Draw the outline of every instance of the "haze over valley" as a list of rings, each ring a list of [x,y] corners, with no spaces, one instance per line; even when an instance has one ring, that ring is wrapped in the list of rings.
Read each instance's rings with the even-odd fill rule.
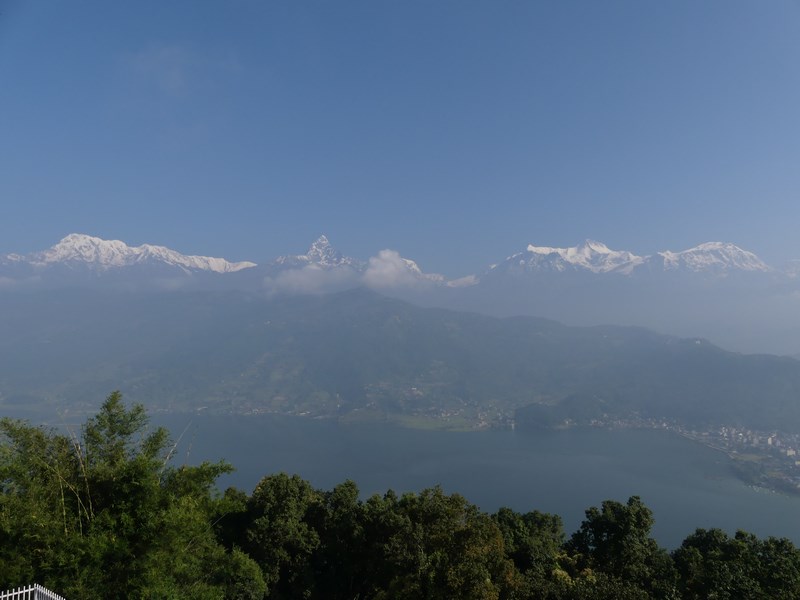
[[[762,441],[778,430],[789,436],[800,430],[800,362],[791,357],[730,352],[699,336],[682,337],[640,327],[602,324],[650,317],[664,329],[690,330],[698,320],[724,326],[729,338],[748,339],[756,312],[787,329],[785,317],[765,308],[778,297],[790,301],[799,297],[793,271],[774,270],[755,255],[732,244],[706,243],[689,250],[642,257],[591,241],[574,248],[529,247],[480,273],[455,280],[425,273],[415,262],[387,249],[365,261],[341,255],[323,235],[303,255],[284,255],[263,264],[184,254],[161,246],[135,246],[72,233],[46,251],[3,257],[5,290],[0,298],[4,386],[0,402],[26,411],[91,411],[92,399],[113,386],[156,411],[206,411],[216,414],[279,414],[356,420],[389,420],[411,425],[463,429],[495,427],[641,426],[693,433],[692,437],[734,451],[745,449],[725,432],[739,428]],[[589,325],[570,325],[531,315],[551,312]],[[493,308],[484,314],[451,308],[478,307],[483,301]],[[782,478],[794,488],[792,462],[788,459]],[[787,437],[788,448],[800,444]]]

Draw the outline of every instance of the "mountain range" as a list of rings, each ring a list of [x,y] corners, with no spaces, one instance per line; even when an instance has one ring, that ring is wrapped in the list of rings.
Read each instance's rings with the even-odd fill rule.
[[[800,261],[789,261],[784,269],[773,268],[751,252],[730,243],[708,242],[680,252],[664,251],[645,256],[610,248],[601,242],[589,240],[574,247],[558,248],[530,245],[484,269],[456,280],[424,271],[416,262],[386,248],[364,261],[338,252],[324,235],[317,238],[305,254],[280,256],[264,263],[236,262],[205,256],[188,256],[167,248],[148,244],[132,247],[123,242],[72,233],[48,249],[26,255],[11,254],[0,256],[0,293],[82,287],[114,289],[124,291],[235,290],[272,295],[322,294],[363,287],[420,305],[471,311],[494,316],[528,315],[553,319],[572,325],[613,324],[643,326],[671,335],[706,338],[731,350],[800,355]]]
[[[788,358],[730,353],[698,338],[682,339],[632,327],[570,327],[545,319],[529,317],[498,318],[438,308],[423,308],[361,288],[333,294],[271,297],[239,291],[199,291],[164,294],[73,289],[55,295],[46,291],[0,295],[0,408],[19,415],[88,412],[111,390],[120,388],[129,400],[144,403],[153,411],[198,411],[241,414],[269,412],[348,419],[386,419],[460,427],[510,423],[515,418],[528,424],[622,418],[668,419],[697,426],[725,424],[761,429],[800,430],[800,361]]]
[[[185,273],[204,271],[219,273],[229,273],[256,266],[253,262],[242,262],[232,263],[223,259],[200,256],[187,256],[165,247],[146,244],[136,247],[132,247],[119,240],[106,240],[82,234],[69,234],[49,249],[27,255],[10,254],[0,257],[0,266],[20,269],[26,268],[32,271],[62,267],[74,269],[88,269],[100,272],[127,267],[144,266],[161,267],[166,266],[173,267]]]
[[[448,280],[439,274],[427,274],[412,260],[399,256],[399,263],[413,276],[445,285],[460,286],[479,283],[483,278],[501,273],[559,273],[568,272],[611,273],[630,276],[646,271],[683,272],[720,274],[738,272],[779,273],[752,253],[731,243],[709,242],[679,252],[665,251],[646,256],[640,256],[628,251],[613,250],[601,242],[588,240],[574,247],[559,248],[530,245],[523,251],[510,256],[483,271],[457,280]],[[26,255],[12,254],[0,255],[0,273],[7,278],[22,272],[43,274],[49,269],[68,268],[75,270],[85,269],[100,273],[132,267],[170,268],[185,274],[208,272],[220,274],[236,272],[260,266],[251,261],[231,262],[224,259],[204,256],[188,256],[165,247],[147,244],[132,247],[119,240],[107,240],[73,232],[48,249]],[[368,272],[371,262],[345,256],[333,247],[326,236],[322,235],[313,243],[305,254],[280,256],[261,267],[274,271],[316,267],[324,269],[348,269],[358,272]],[[798,269],[792,263],[785,273],[793,278]]]
[[[323,235],[304,254],[282,256],[261,264],[182,254],[162,246],[136,246],[73,233],[48,249],[23,256],[12,254],[0,257],[0,406],[21,411],[88,410],[88,403],[116,388],[160,411],[206,408],[218,412],[278,412],[350,418],[390,418],[443,421],[458,427],[519,420],[551,422],[566,418],[650,418],[702,424],[729,423],[758,428],[800,427],[800,361],[786,357],[741,354],[720,349],[715,343],[742,351],[759,344],[772,353],[800,354],[800,269],[777,270],[734,244],[707,243],[688,250],[641,256],[591,241],[569,248],[530,246],[477,274],[457,281],[426,272],[393,250],[383,250],[364,261],[340,254]]]
[[[780,273],[752,253],[730,243],[708,242],[680,252],[665,251],[646,256],[640,256],[628,251],[612,250],[601,242],[587,240],[576,246],[563,248],[529,245],[524,251],[515,253],[480,273],[456,280],[448,280],[440,275],[424,273],[414,261],[401,257],[401,261],[410,273],[428,281],[459,286],[479,282],[486,276],[502,273],[545,273],[582,272],[632,275],[645,271],[683,272],[720,274],[738,272]],[[22,272],[43,273],[48,269],[63,267],[101,272],[137,266],[168,268],[187,274],[202,272],[231,273],[257,267],[255,262],[230,262],[224,259],[205,256],[188,256],[165,247],[152,245],[130,246],[118,240],[108,240],[72,232],[50,248],[26,255],[12,254],[0,255],[0,267],[5,278]],[[369,262],[343,255],[333,247],[326,236],[322,235],[313,243],[305,254],[280,256],[263,266],[272,270],[297,269],[312,266],[327,269],[350,269],[363,272],[369,269]],[[798,271],[795,260],[784,273],[793,278]]]
[[[569,271],[599,273],[611,273],[629,276],[652,271],[722,274],[737,272],[754,272],[769,273],[775,271],[754,254],[730,243],[710,242],[679,252],[666,251],[646,256],[639,256],[627,251],[613,251],[603,243],[587,239],[583,244],[574,247],[564,248],[540,247],[529,245],[525,251],[513,255],[489,269],[488,274],[513,272],[538,273],[564,272]]]

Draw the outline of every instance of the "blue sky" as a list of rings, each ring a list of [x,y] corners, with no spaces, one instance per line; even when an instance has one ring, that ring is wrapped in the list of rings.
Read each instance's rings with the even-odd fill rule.
[[[482,268],[530,244],[571,246],[588,237],[639,253],[682,249],[708,240],[733,241],[779,267],[784,258],[800,258],[800,3],[794,0],[583,1],[252,1],[124,2],[57,0],[0,0],[0,252],[27,252],[48,247],[69,232],[166,245],[183,252],[259,261],[303,250],[322,232],[345,253],[364,258],[390,247],[419,262],[423,269],[457,277]]]

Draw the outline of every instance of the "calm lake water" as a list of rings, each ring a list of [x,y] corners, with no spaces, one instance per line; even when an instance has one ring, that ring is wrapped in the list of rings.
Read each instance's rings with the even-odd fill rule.
[[[265,474],[281,471],[300,474],[318,488],[328,489],[348,478],[356,481],[364,497],[391,489],[399,492],[419,490],[439,484],[448,493],[457,492],[490,513],[505,505],[519,511],[539,510],[561,514],[568,534],[579,527],[585,509],[606,499],[624,500],[638,494],[654,512],[656,521],[653,534],[664,547],[675,547],[697,527],[720,527],[732,534],[738,528],[763,536],[787,537],[800,545],[800,499],[748,487],[733,476],[727,456],[668,432],[640,430],[607,431],[591,429],[533,432],[497,430],[474,432],[451,432],[412,430],[385,424],[341,424],[331,421],[286,417],[219,417],[174,415],[157,417],[153,420],[170,428],[175,439],[184,431],[176,462],[227,459],[238,471],[219,480],[222,488],[232,485],[250,491]]]

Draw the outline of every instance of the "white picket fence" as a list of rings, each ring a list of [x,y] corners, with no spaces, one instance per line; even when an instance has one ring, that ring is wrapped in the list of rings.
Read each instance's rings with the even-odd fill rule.
[[[63,597],[48,590],[36,584],[3,592],[0,592],[0,600],[65,600]]]

